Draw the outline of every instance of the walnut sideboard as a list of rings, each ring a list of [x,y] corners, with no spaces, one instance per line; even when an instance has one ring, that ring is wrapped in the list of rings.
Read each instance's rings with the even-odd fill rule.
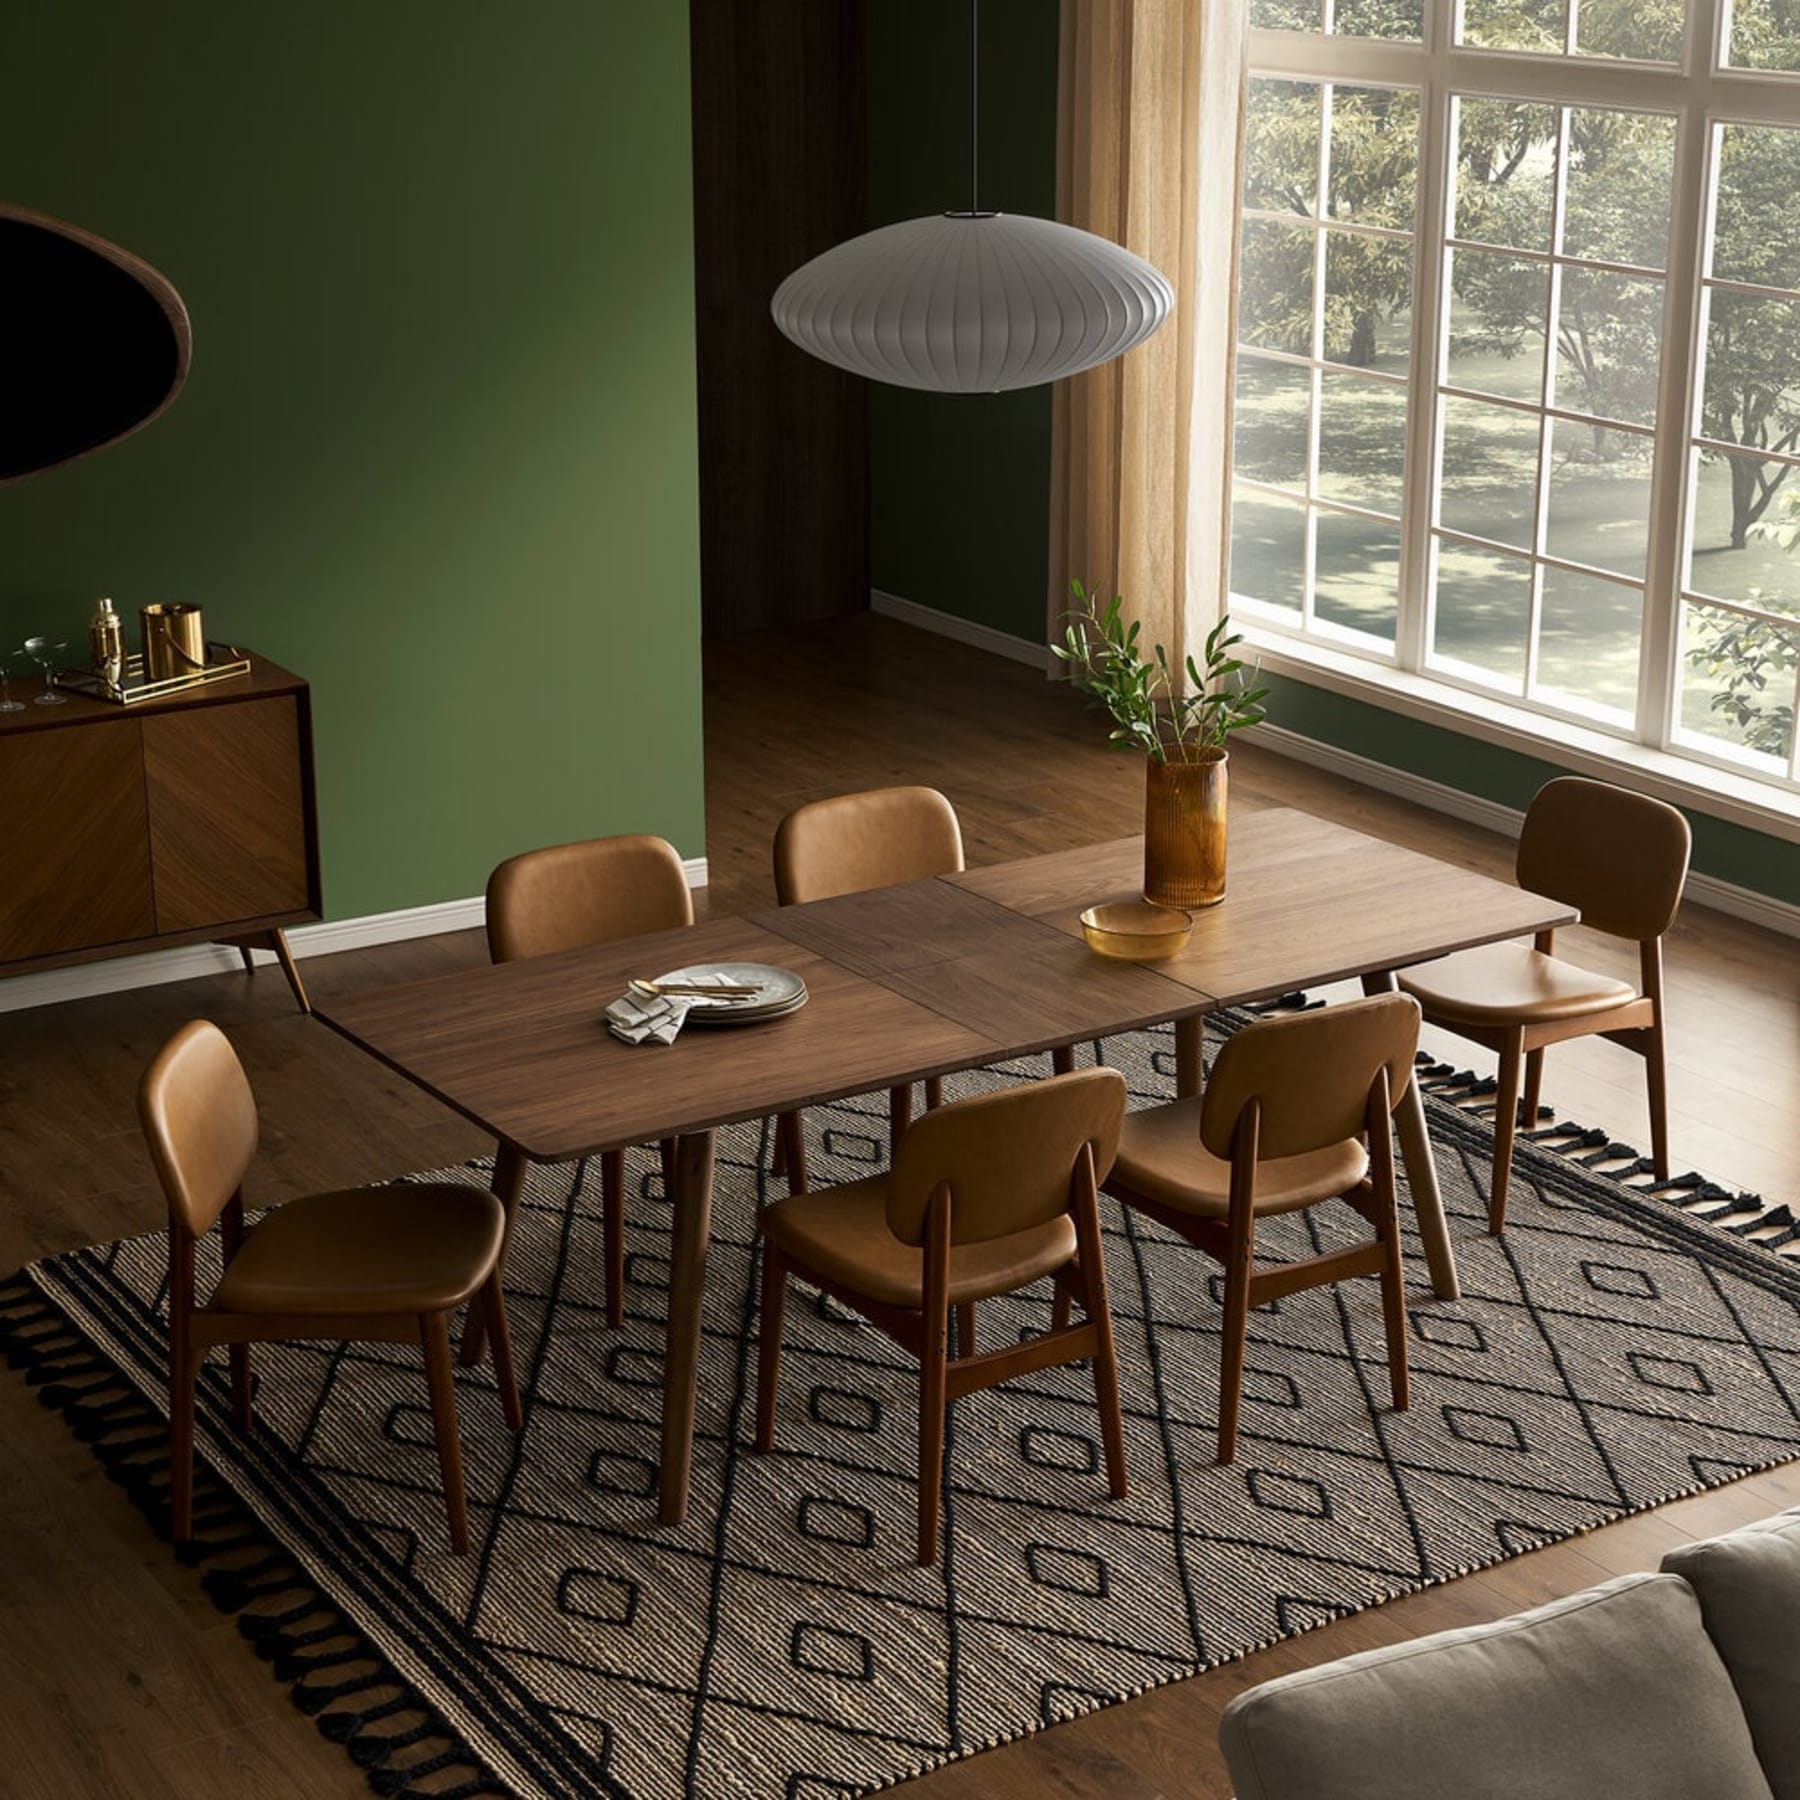
[[[30,681],[12,683],[23,710],[0,713],[0,976],[197,942],[218,941],[238,947],[249,969],[255,945],[275,950],[301,1007],[308,1006],[283,930],[322,917],[309,694],[305,681],[259,657],[246,675],[128,708],[70,693],[62,706],[38,705]]]

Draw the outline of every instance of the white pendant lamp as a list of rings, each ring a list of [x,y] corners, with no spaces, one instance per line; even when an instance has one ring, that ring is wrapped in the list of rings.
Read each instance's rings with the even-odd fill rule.
[[[802,350],[857,375],[906,387],[943,392],[995,392],[1047,383],[1108,361],[1148,338],[1167,318],[1174,302],[1170,284],[1155,267],[1109,239],[1050,220],[982,211],[978,204],[978,66],[972,57],[971,208],[883,227],[833,247],[789,275],[776,290],[771,309],[777,327]],[[971,0],[977,39],[979,0]]]

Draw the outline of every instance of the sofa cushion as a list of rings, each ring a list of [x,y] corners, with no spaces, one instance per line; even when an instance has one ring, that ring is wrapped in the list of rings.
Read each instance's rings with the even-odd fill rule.
[[[1510,1619],[1416,1640],[1276,1680],[1240,1696],[1225,1711],[1220,1736],[1240,1800],[1566,1800],[1613,1796],[1643,1800],[1772,1800],[1726,1670],[1702,1627],[1699,1603],[1686,1583],[1668,1574],[1632,1575]]]
[[[1761,1762],[1776,1800],[1800,1800],[1800,1510],[1790,1511],[1727,1536],[1682,1547],[1666,1556],[1662,1568],[1686,1579],[1698,1595],[1704,1623],[1736,1687]]]

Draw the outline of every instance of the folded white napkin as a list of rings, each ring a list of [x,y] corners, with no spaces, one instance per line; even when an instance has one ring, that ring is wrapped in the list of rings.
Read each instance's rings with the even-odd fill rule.
[[[687,996],[641,995],[629,992],[606,1008],[605,1015],[609,1030],[624,1042],[635,1045],[650,1043],[673,1044],[695,1000]],[[692,985],[730,985],[724,976],[695,976]]]
[[[673,1044],[694,1002],[690,997],[639,996],[627,994],[611,1004],[604,1012],[608,1027],[614,1036],[629,1044],[638,1045],[649,1043]]]

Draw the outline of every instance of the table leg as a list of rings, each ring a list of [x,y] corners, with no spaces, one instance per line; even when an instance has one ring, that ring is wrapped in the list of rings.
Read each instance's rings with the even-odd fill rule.
[[[1176,1068],[1176,1091],[1179,1098],[1197,1097],[1202,1090],[1204,1068],[1203,1053],[1205,1017],[1201,1014],[1175,1020]]]
[[[713,1180],[714,1133],[705,1131],[682,1135],[677,1142],[677,1165],[665,1360],[659,1519],[663,1525],[678,1525],[685,1521],[691,1464],[706,1263],[709,1246]]]
[[[498,1267],[503,1279],[507,1253],[517,1208],[524,1184],[527,1166],[526,1157],[509,1145],[502,1143],[497,1147],[492,1190],[502,1204],[506,1221]],[[459,1352],[460,1363],[465,1366],[473,1366],[480,1361],[486,1341],[484,1313],[479,1305],[471,1303],[467,1310]]]
[[[1460,1294],[1458,1273],[1427,1128],[1424,1105],[1417,1080],[1411,1082],[1395,1114],[1403,1162],[1435,1294],[1441,1300],[1456,1300]],[[1391,970],[1363,977],[1365,995],[1397,991],[1397,978]]]

